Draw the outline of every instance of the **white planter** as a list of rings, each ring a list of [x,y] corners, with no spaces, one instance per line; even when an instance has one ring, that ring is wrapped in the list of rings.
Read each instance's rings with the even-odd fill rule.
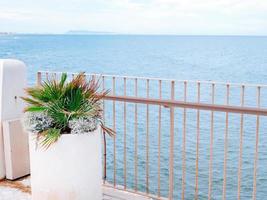
[[[100,128],[89,134],[66,134],[61,136],[58,141],[46,150],[41,148],[37,148],[33,133],[29,133],[31,176],[32,200],[102,200],[102,170],[101,147],[101,139]]]

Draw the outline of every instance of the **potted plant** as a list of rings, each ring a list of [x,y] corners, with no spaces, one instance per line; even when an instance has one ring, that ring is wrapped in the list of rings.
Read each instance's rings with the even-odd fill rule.
[[[31,87],[26,89],[27,97],[22,97],[28,104],[26,108],[23,123],[25,128],[29,133],[30,158],[31,174],[32,200],[102,200],[102,170],[101,147],[101,128],[110,135],[115,134],[112,130],[104,126],[102,119],[101,99],[109,92],[105,91],[99,91],[99,82],[94,78],[88,81],[83,73],[81,73],[70,81],[67,81],[67,75],[63,73],[59,81],[52,79],[46,81],[39,86]]]

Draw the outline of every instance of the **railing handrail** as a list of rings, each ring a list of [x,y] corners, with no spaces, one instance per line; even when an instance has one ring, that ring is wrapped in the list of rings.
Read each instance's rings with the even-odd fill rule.
[[[123,78],[131,79],[148,80],[148,79],[151,80],[160,81],[158,80],[164,81],[168,81],[182,82],[195,83],[208,84],[212,84],[227,85],[236,86],[243,87],[241,86],[252,87],[258,87],[267,88],[267,84],[257,84],[245,83],[241,83],[223,82],[218,81],[194,80],[181,80],[177,79],[152,77],[134,76],[118,75],[106,74],[90,73],[86,73],[85,75],[90,76],[110,77]],[[76,75],[80,73],[67,72],[51,71],[38,71],[38,73],[60,74],[64,73]]]
[[[109,100],[125,102],[132,103],[146,104],[155,105],[159,105],[167,107],[174,107],[187,108],[199,110],[217,111],[222,112],[237,113],[254,115],[258,115],[267,116],[267,109],[262,108],[258,107],[236,106],[225,105],[215,104],[202,103],[194,102],[181,101],[164,99],[149,98],[145,98],[129,96],[109,95],[108,95],[104,97],[105,100]]]

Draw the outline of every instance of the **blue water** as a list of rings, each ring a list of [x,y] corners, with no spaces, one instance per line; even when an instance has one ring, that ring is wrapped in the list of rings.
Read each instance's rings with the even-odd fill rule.
[[[15,36],[0,36],[0,58],[16,58],[21,59],[29,65],[30,78],[38,69],[47,70],[82,71],[112,74],[127,74],[141,76],[156,76],[168,78],[224,81],[239,82],[267,83],[267,74],[266,70],[267,56],[267,37],[229,37],[171,36],[75,36],[63,35],[59,36],[39,35],[19,35]]]
[[[30,85],[35,83],[36,72],[40,70],[76,72],[83,71],[94,73],[143,76],[193,80],[217,80],[215,81],[267,84],[267,37],[209,36],[81,36],[59,35],[14,35],[12,36],[0,36],[0,58],[15,58],[23,60],[28,66],[28,80]],[[243,151],[241,195],[242,199],[251,199],[253,180],[253,165],[255,141],[256,117],[245,115],[244,120]],[[227,199],[237,199],[237,179],[239,152],[240,126],[240,114],[229,114],[229,144],[227,166]],[[221,199],[222,195],[225,122],[225,113],[214,112],[214,136],[213,181],[212,193],[213,199]],[[186,170],[185,199],[194,199],[196,144],[196,110],[187,109],[186,142]],[[201,111],[200,118],[199,199],[207,199],[208,189],[208,176],[210,137],[210,126],[211,114],[207,111]],[[158,107],[150,105],[149,134],[149,189],[151,193],[157,194],[157,180]],[[174,192],[175,199],[180,199],[181,195],[182,171],[183,109],[175,109],[175,125]],[[259,155],[257,182],[257,199],[266,199],[267,175],[267,118],[261,117],[259,141]],[[146,106],[138,105],[138,189],[145,192],[146,128]],[[161,195],[168,196],[168,181],[169,173],[168,169],[169,141],[169,108],[162,108],[161,169]],[[134,104],[127,104],[127,111],[127,187],[134,188]],[[117,102],[116,106],[117,156],[117,183],[123,185],[123,133],[124,128],[123,117],[123,104]],[[113,145],[112,140],[108,139],[107,181],[113,182]],[[256,87],[246,88],[245,105],[256,106]],[[216,86],[215,103],[225,103],[226,86],[220,85]],[[240,87],[235,87],[230,90],[230,104],[240,105]],[[210,102],[210,85],[202,86],[201,102]],[[112,127],[112,102],[106,102],[106,123]],[[196,102],[196,84],[192,83],[188,88],[188,100]],[[177,99],[183,100],[183,82],[175,84]],[[150,96],[158,97],[157,82],[152,80],[150,87]],[[167,82],[163,84],[163,98],[170,98],[170,84]],[[261,101],[263,106],[267,107],[267,91],[262,88]],[[140,96],[145,96],[146,81],[139,81]],[[116,93],[122,94],[123,80],[116,80]],[[127,95],[134,95],[133,81],[128,81]],[[105,84],[109,89],[112,85],[111,80],[107,79]]]

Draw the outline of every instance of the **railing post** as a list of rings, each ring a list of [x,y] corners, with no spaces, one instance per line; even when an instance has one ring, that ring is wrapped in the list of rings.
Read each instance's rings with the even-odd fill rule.
[[[243,146],[243,137],[244,121],[244,116],[245,115],[241,114],[240,119],[240,134],[239,151],[239,156],[238,173],[238,187],[237,200],[240,200],[241,196],[241,184],[242,162]],[[244,97],[245,91],[245,87],[243,84],[241,92],[241,106],[244,106]]]
[[[134,180],[135,190],[136,192],[138,188],[137,183],[138,185],[138,166],[137,168],[138,160],[138,129],[138,111],[137,104],[135,104],[134,119],[134,139],[134,157]],[[136,77],[135,80],[135,97],[138,97],[138,81]]]
[[[222,199],[225,200],[226,198],[226,191],[227,175],[227,165],[228,149],[228,138],[229,118],[229,114],[230,113],[226,112],[225,117],[225,127],[224,144],[224,159],[223,176],[223,188]],[[231,85],[227,84],[226,98],[226,105],[229,105],[230,86]]]
[[[147,104],[146,113],[146,192],[148,195],[149,191],[149,104]],[[147,86],[146,90],[147,94],[147,98],[149,98],[149,79],[147,79]]]
[[[123,154],[124,160],[123,164],[124,162],[124,189],[128,188],[127,187],[127,151],[126,153],[127,149],[126,150],[127,146],[127,140],[126,136],[127,128],[127,117],[126,115],[127,111],[126,102],[124,102],[124,115],[123,113],[124,121],[124,134],[123,138],[124,144],[124,152]],[[124,96],[126,96],[126,79],[124,76]]]
[[[174,107],[170,107],[170,144],[169,161],[169,199],[172,200],[173,198],[173,187],[174,181],[173,177],[174,153]],[[173,80],[171,83],[171,100],[174,100],[174,97],[175,83]]]
[[[159,106],[158,123],[158,197],[162,196],[161,195],[161,169],[160,171],[161,167],[161,151],[160,153],[161,149],[161,120],[162,110],[161,106]],[[159,99],[163,98],[162,97],[162,82],[163,81],[159,80]]]
[[[194,199],[197,200],[198,198],[198,182],[199,166],[199,148],[200,132],[200,110],[197,110],[197,126],[196,143],[196,162],[195,167],[196,165],[195,178],[195,192]],[[198,82],[197,85],[197,102],[200,103],[200,82]]]
[[[106,136],[104,130],[102,130],[103,138],[103,153],[104,151],[103,156],[104,156],[103,161],[104,166],[103,171],[103,184],[105,184],[107,176],[107,161],[106,163],[107,159],[106,146]],[[104,99],[102,103],[103,111],[103,122],[105,125],[105,101]],[[105,78],[106,77],[102,76],[102,90],[105,91]]]
[[[186,172],[186,116],[187,112],[185,107],[184,109],[183,116],[183,137],[182,154],[182,198],[181,196],[182,200],[186,199],[185,198],[185,188]],[[187,83],[185,80],[184,85],[184,100],[186,103],[187,97]]]
[[[211,111],[211,119],[210,142],[210,151],[209,168],[209,177],[208,194],[208,200],[211,200],[212,198],[212,187],[213,171],[213,151],[214,129],[214,111]],[[214,104],[215,98],[215,85],[216,84],[212,83],[212,104]]]
[[[256,131],[255,148],[254,163],[253,180],[253,190],[252,199],[255,200],[256,200],[257,183],[257,175],[258,159],[258,152],[259,136],[260,119],[260,117],[261,116],[257,115],[256,120]],[[261,88],[259,85],[257,92],[257,105],[259,109],[260,107],[260,100]]]
[[[113,186],[116,187],[116,136],[114,136],[113,141]],[[116,103],[113,99],[113,118],[112,116],[113,120],[113,130],[116,131]],[[115,95],[116,95],[116,81],[115,77],[112,77],[112,94]]]
[[[39,72],[37,74],[37,85],[40,86],[41,84],[42,78],[42,74],[43,73]]]

